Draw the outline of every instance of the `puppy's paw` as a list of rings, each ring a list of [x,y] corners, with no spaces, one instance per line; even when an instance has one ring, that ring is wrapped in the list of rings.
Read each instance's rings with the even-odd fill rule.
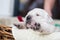
[[[24,23],[17,23],[19,24],[15,23],[14,26],[15,26],[19,29],[26,29],[26,27]]]

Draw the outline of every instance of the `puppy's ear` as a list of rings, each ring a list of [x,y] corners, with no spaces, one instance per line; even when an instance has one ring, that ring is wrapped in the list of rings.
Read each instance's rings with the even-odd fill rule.
[[[48,14],[47,17],[47,19],[49,23],[54,24],[54,22],[52,18],[52,16],[51,18]]]

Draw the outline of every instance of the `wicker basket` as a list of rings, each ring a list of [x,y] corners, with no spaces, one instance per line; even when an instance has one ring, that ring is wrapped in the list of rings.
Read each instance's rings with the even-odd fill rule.
[[[15,40],[12,34],[12,28],[8,26],[2,25],[0,25],[0,40]]]

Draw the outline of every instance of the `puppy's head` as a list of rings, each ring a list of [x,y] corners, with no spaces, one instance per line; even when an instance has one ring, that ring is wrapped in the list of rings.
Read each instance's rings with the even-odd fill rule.
[[[42,9],[36,8],[32,10],[28,12],[28,13],[25,18],[27,28],[31,28],[31,29],[41,32],[45,32],[43,33],[48,32],[52,32],[53,28],[52,24],[51,26],[50,23],[51,18],[49,16],[48,18],[48,13]],[[49,27],[52,26],[51,28]]]

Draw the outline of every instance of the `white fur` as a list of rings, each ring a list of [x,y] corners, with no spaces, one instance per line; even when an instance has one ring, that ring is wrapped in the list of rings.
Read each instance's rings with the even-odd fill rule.
[[[41,26],[40,32],[41,31],[43,30],[44,33],[51,33],[55,31],[55,28],[53,24],[53,20],[48,14],[45,10],[37,8],[34,9],[28,12],[25,18],[25,22],[28,15],[29,17],[29,14],[32,18],[31,25],[35,25],[32,23],[36,23],[35,22],[40,24]],[[39,16],[36,16],[37,13]],[[29,26],[28,24],[27,26]]]
[[[41,18],[42,17],[46,19],[45,21],[52,22],[53,20],[48,14],[45,10],[38,8],[36,8],[28,12],[25,18],[29,15],[30,15],[35,17],[35,20],[40,20],[38,19],[40,18],[36,19],[36,14],[39,14]]]

